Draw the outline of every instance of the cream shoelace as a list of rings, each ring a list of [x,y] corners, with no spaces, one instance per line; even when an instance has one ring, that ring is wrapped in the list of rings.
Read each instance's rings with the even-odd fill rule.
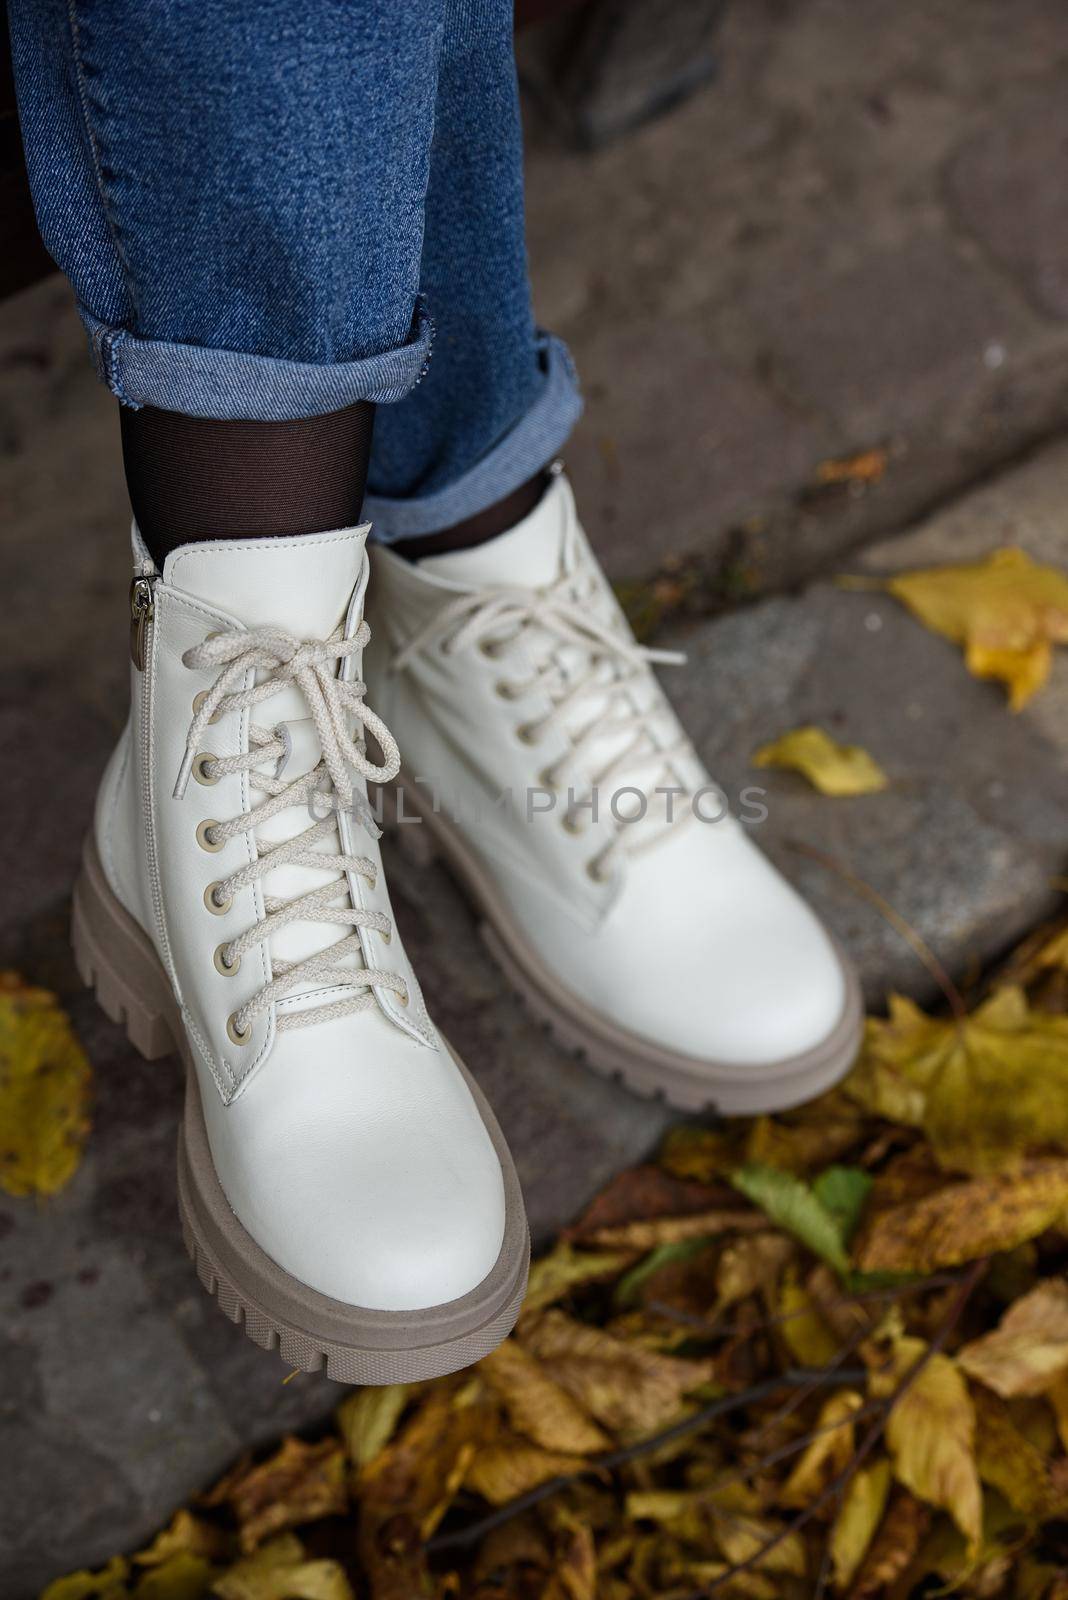
[[[340,662],[365,646],[370,630],[364,622],[348,640],[340,627],[326,641],[304,641],[275,626],[215,633],[185,653],[182,662],[191,669],[220,668],[213,686],[197,698],[174,795],[182,796],[196,762],[207,781],[247,771],[252,787],[266,796],[262,803],[233,819],[213,822],[201,830],[202,843],[212,851],[242,833],[254,832],[288,807],[305,804],[319,820],[293,838],[258,847],[257,860],[219,879],[208,891],[213,911],[225,911],[237,891],[286,864],[338,871],[337,879],[288,901],[265,896],[266,918],[218,949],[216,959],[221,971],[233,973],[245,953],[295,921],[312,921],[354,930],[324,949],[295,962],[273,960],[273,978],[230,1017],[230,1037],[240,1044],[248,1041],[254,1021],[278,999],[305,983],[344,984],[351,993],[326,1005],[278,1017],[279,1031],[361,1011],[373,1003],[373,988],[390,989],[407,1005],[407,984],[398,974],[364,966],[358,929],[371,928],[390,939],[391,925],[384,913],[355,909],[349,897],[346,873],[359,874],[374,886],[377,868],[369,858],[315,849],[321,841],[337,839],[338,809],[351,809],[376,838],[379,831],[362,795],[353,789],[352,774],[380,783],[390,782],[401,766],[397,744],[385,724],[364,704],[365,683],[339,677]],[[201,738],[217,712],[253,710],[292,684],[302,693],[317,732],[323,757],[311,771],[291,781],[282,778],[292,745],[284,723],[268,731],[250,721],[248,753],[222,757],[198,755]],[[380,766],[367,759],[363,732],[353,737],[349,717],[376,738],[384,758]],[[236,687],[252,669],[259,680],[250,688]],[[275,775],[258,769],[274,761]]]
[[[686,659],[682,653],[643,647],[623,630],[615,617],[604,619],[595,610],[603,597],[597,575],[571,572],[544,589],[496,587],[461,596],[444,607],[398,651],[392,666],[401,671],[420,649],[435,638],[446,655],[474,643],[505,668],[518,655],[518,640],[534,628],[547,634],[534,675],[524,682],[501,682],[500,691],[512,700],[540,690],[551,700],[551,711],[517,730],[526,744],[537,745],[554,727],[564,730],[571,749],[540,776],[546,786],[566,790],[606,738],[618,740],[619,748],[587,782],[602,796],[601,815],[609,815],[610,784],[625,775],[630,784],[642,770],[648,774],[642,788],[649,803],[639,840],[626,837],[633,824],[617,822],[611,842],[589,863],[592,877],[608,878],[619,856],[654,845],[690,813],[690,807],[670,806],[654,791],[674,780],[678,800],[689,790],[671,763],[692,749],[685,736],[660,745],[651,724],[667,710],[657,687],[652,702],[643,709],[632,693],[652,664],[681,665]],[[561,814],[564,825],[577,832],[582,803],[576,795],[575,803]],[[572,721],[584,705],[592,709],[590,719],[576,733]],[[557,659],[559,648],[571,646],[581,653],[573,662]]]

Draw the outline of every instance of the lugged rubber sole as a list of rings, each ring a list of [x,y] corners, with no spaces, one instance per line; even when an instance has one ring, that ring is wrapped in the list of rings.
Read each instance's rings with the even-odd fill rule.
[[[198,1085],[178,1007],[168,979],[151,942],[110,890],[90,835],[73,899],[72,942],[78,971],[111,1020],[124,1025],[131,1042],[149,1060],[177,1052],[187,1068],[185,1110],[178,1143],[178,1202],[183,1239],[205,1289],[214,1296],[224,1313],[264,1349],[277,1349],[288,1364],[304,1371],[325,1370],[328,1377],[347,1383],[374,1385],[425,1380],[464,1368],[493,1350],[513,1328],[525,1294],[529,1261],[529,1234],[519,1183],[505,1142],[486,1100],[455,1054],[501,1162],[506,1202],[505,1234],[498,1260],[483,1282],[455,1301],[414,1311],[392,1312],[350,1306],[307,1287],[277,1265],[248,1234],[228,1203],[211,1158]]]
[[[848,1072],[860,1048],[864,1019],[863,999],[853,966],[835,944],[843,976],[846,998],[838,1024],[818,1047],[779,1061],[745,1066],[687,1057],[620,1028],[564,986],[528,942],[492,881],[453,823],[423,800],[414,784],[396,779],[406,818],[420,817],[420,831],[449,868],[479,916],[479,933],[516,995],[560,1047],[599,1074],[615,1080],[643,1097],[661,1099],[673,1108],[692,1113],[713,1111],[725,1116],[749,1116],[786,1110],[826,1092]]]

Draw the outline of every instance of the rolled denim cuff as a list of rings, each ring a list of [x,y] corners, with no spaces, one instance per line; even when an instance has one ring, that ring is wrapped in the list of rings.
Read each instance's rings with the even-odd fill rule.
[[[102,323],[83,307],[79,307],[99,376],[121,402],[136,409],[145,405],[205,418],[280,421],[327,414],[362,400],[380,403],[396,402],[409,393],[426,372],[433,334],[433,324],[421,300],[416,305],[411,335],[405,345],[349,362],[316,364],[139,337]]]
[[[537,399],[519,421],[477,463],[449,485],[421,498],[366,497],[362,515],[372,523],[371,538],[386,543],[433,533],[452,526],[498,502],[545,467],[562,448],[582,412],[583,405],[573,362],[562,340],[543,332],[537,342],[543,378]]]

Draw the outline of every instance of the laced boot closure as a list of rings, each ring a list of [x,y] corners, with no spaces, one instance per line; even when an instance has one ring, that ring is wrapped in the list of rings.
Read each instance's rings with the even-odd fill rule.
[[[513,984],[565,1045],[582,1050],[592,1065],[689,1110],[711,1106],[746,1114],[795,1102],[841,1075],[849,1066],[861,1015],[855,983],[814,914],[763,856],[738,816],[745,796],[726,796],[702,765],[652,671],[683,660],[676,652],[645,648],[636,641],[581,529],[567,480],[558,474],[534,512],[512,530],[482,545],[409,563],[383,550],[368,611],[373,634],[365,669],[373,700],[405,745],[405,802],[434,834],[478,905],[486,937]]]
[[[434,647],[447,657],[474,647],[495,671],[494,693],[514,709],[513,731],[517,742],[534,750],[553,747],[557,753],[547,762],[530,761],[529,783],[560,795],[559,822],[571,834],[581,834],[603,816],[609,837],[585,864],[593,881],[608,881],[627,852],[652,847],[692,813],[686,804],[692,784],[693,752],[649,672],[651,664],[681,665],[686,658],[679,652],[646,648],[636,642],[598,572],[579,562],[551,583],[535,590],[494,586],[454,599],[429,619],[395,655],[391,670],[402,673],[423,650]]]
[[[238,891],[259,883],[285,865],[330,870],[331,880],[288,899],[265,893],[263,919],[215,947],[214,965],[225,976],[235,975],[245,954],[292,924],[303,921],[356,930],[372,929],[390,943],[393,925],[385,913],[352,905],[347,874],[358,875],[374,889],[380,869],[368,856],[346,853],[337,843],[339,810],[349,811],[375,837],[378,831],[363,793],[355,788],[351,777],[387,784],[401,768],[399,750],[387,727],[365,703],[366,684],[339,676],[342,664],[361,653],[370,635],[366,622],[348,639],[340,627],[326,640],[301,640],[277,626],[216,632],[183,653],[182,663],[193,671],[218,670],[211,688],[198,693],[174,794],[180,800],[191,778],[210,787],[226,776],[245,774],[251,789],[265,798],[241,816],[198,823],[198,842],[211,853],[244,834],[257,841],[253,860],[216,878],[204,891],[207,909],[220,915],[229,910]],[[400,974],[364,964],[359,936],[352,932],[298,960],[273,959],[273,976],[228,1017],[227,1032],[232,1044],[248,1043],[255,1020],[283,996],[305,985],[342,986],[343,996],[329,1003],[278,1017],[278,1031],[358,1012],[373,1004],[373,989],[392,990],[403,1006],[408,1004],[408,984]],[[288,780],[285,775],[294,748],[286,722],[266,729],[250,718],[290,686],[299,690],[314,725],[322,756],[309,771]],[[249,712],[247,751],[219,756],[203,747],[209,728],[223,714]],[[260,831],[281,813],[300,805],[319,818],[291,837],[268,843]],[[384,758],[377,764],[366,756],[365,732],[375,737]]]

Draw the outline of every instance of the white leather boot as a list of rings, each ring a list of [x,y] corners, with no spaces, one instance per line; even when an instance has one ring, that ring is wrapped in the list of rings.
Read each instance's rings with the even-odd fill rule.
[[[859,1041],[862,1008],[855,978],[812,912],[753,844],[744,825],[728,816],[651,672],[656,655],[637,646],[578,522],[569,485],[558,473],[536,509],[514,529],[478,547],[412,563],[377,549],[368,607],[373,639],[365,667],[372,698],[405,744],[402,814],[418,818],[446,855],[478,908],[486,940],[515,987],[563,1045],[581,1051],[592,1067],[683,1108],[746,1114],[788,1107],[825,1089],[849,1068]]]
[[[81,974],[147,1057],[179,1049],[187,1066],[187,1103],[179,1143],[179,1196],[184,1235],[203,1283],[252,1338],[296,1366],[359,1384],[414,1380],[460,1368],[493,1348],[514,1324],[525,1286],[529,1238],[516,1174],[496,1122],[473,1081],[433,1025],[395,928],[365,782],[397,771],[397,745],[363,699],[362,666],[366,527],[314,536],[188,544],[170,555],[158,574],[134,530],[132,717],[104,777],[74,903],[73,940]],[[378,765],[365,752],[365,730],[383,753]]]

